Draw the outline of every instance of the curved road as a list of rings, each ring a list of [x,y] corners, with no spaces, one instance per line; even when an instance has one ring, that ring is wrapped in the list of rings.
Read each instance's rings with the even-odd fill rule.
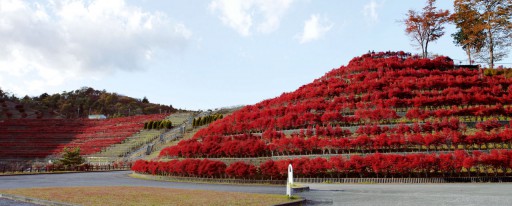
[[[512,183],[464,183],[460,184],[450,183],[448,184],[309,184],[311,191],[298,194],[308,200],[310,205],[353,205],[357,206],[370,205],[390,206],[401,205],[405,206],[414,205],[435,206],[448,205],[450,206],[455,205],[465,206],[472,205],[478,206],[487,205],[499,205],[508,206],[512,205]]]
[[[308,200],[308,205],[512,205],[512,183],[464,183],[462,184],[309,184],[311,191],[297,194]],[[185,189],[208,190],[276,194],[285,194],[285,186],[232,185],[191,183],[165,182],[137,179],[127,176],[132,172],[126,171],[120,172],[103,172],[60,174],[10,176],[0,176],[0,189],[7,189],[37,187],[93,186],[140,186]],[[0,206],[4,205],[0,197]]]
[[[285,186],[270,186],[248,185],[234,185],[212,184],[193,183],[167,182],[147,180],[132,178],[127,175],[131,173],[131,171],[118,171],[116,172],[99,172],[81,173],[59,174],[28,175],[10,176],[0,176],[0,189],[28,188],[31,187],[58,187],[81,186],[137,186],[156,187],[182,189],[211,190],[237,192],[255,193],[278,194],[285,194],[286,190]]]
[[[39,206],[39,205],[17,201],[9,200],[11,199],[0,198],[0,206]]]

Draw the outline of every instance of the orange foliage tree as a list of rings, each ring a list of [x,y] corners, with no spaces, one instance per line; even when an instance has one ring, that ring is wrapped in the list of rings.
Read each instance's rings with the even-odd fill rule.
[[[494,68],[494,63],[501,60],[507,56],[508,49],[512,44],[512,0],[454,0],[454,6],[455,10],[454,21],[462,37],[460,42],[463,47],[468,45],[473,48],[477,49],[476,54],[479,59],[489,64],[490,68]]]
[[[413,10],[408,10],[407,17],[404,21],[406,27],[405,32],[412,38],[414,43],[421,48],[423,57],[426,58],[428,54],[428,44],[438,39],[444,35],[444,24],[450,21],[451,17],[448,10],[437,9],[434,5],[436,0],[428,0],[427,4],[421,12]]]
[[[472,55],[481,52],[485,44],[484,40],[485,38],[485,34],[483,30],[484,26],[483,22],[478,12],[471,8],[471,6],[467,0],[454,0],[454,7],[453,22],[457,28],[457,32],[452,35],[455,44],[462,47],[466,53],[468,57],[468,63],[473,64]]]

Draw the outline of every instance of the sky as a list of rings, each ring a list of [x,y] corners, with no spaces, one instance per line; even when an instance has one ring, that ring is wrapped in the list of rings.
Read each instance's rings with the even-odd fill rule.
[[[211,0],[165,1],[157,0],[0,0],[0,88],[21,97],[25,95],[34,96],[46,92],[50,94],[75,90],[85,86],[142,99],[146,96],[150,102],[171,105],[176,108],[197,110],[252,104],[290,92],[320,77],[330,70],[347,64],[349,60],[370,51],[401,51],[420,53],[404,32],[405,26],[401,22],[409,9],[421,10],[427,1],[379,0]],[[467,60],[464,51],[454,45],[451,35],[455,30],[454,25],[446,25],[446,34],[437,41],[429,45],[429,53],[451,56],[457,62]],[[437,8],[452,10],[452,1],[437,1]],[[510,56],[502,63],[512,63]]]

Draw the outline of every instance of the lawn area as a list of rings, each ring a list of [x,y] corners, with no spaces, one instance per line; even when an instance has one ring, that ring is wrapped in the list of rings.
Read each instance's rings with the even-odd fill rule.
[[[231,192],[196,190],[173,189],[167,188],[145,187],[119,186],[110,186],[108,187],[63,187],[41,188],[29,188],[5,190],[0,190],[0,193],[18,195],[35,198],[60,202],[84,205],[241,205],[245,206],[254,205],[273,205],[290,201],[285,195],[265,194],[258,194]]]

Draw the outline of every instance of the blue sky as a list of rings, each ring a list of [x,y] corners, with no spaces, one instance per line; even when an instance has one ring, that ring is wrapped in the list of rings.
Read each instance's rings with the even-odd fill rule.
[[[145,0],[118,0],[102,1],[84,0],[46,1],[0,0],[0,68],[0,87],[19,96],[68,91],[87,86],[138,98],[146,97],[152,102],[172,105],[177,108],[190,109],[206,109],[227,106],[251,104],[289,92],[320,77],[332,69],[346,64],[352,58],[372,50],[378,51],[399,50],[419,53],[404,32],[404,25],[400,23],[408,9],[420,10],[426,1],[376,0],[350,1],[346,0],[199,0],[177,1]],[[429,46],[429,52],[449,56],[463,62],[466,58],[464,52],[453,44],[450,35],[454,30],[453,25],[446,25],[446,36]],[[452,1],[438,1],[437,7],[452,10]],[[501,62],[512,63],[510,57]]]

